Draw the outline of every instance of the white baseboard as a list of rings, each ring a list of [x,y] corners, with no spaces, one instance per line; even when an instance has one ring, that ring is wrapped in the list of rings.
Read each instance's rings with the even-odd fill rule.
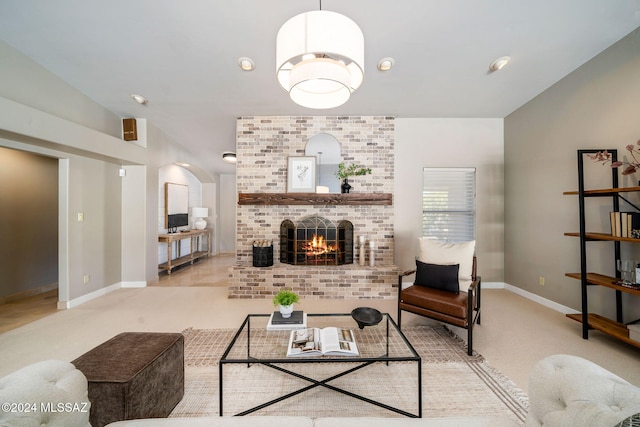
[[[482,289],[504,289],[505,287],[505,283],[503,282],[488,282],[482,281],[481,286]]]
[[[571,308],[542,297],[522,289],[505,283],[504,285],[504,289],[526,298],[563,314],[576,314],[580,312]]]
[[[75,307],[119,289],[124,288],[142,288],[147,286],[146,281],[133,281],[131,282],[119,282],[114,284],[97,290],[68,301],[58,301],[57,306],[58,309],[69,309]]]
[[[580,312],[578,311],[532,293],[504,282],[485,282],[483,281],[481,285],[483,290],[486,289],[504,289],[528,299],[549,308],[564,314],[576,314]],[[403,283],[403,288],[405,288],[413,283]]]
[[[145,281],[133,281],[129,282],[121,282],[121,287],[124,288],[143,288],[147,286],[147,282]]]

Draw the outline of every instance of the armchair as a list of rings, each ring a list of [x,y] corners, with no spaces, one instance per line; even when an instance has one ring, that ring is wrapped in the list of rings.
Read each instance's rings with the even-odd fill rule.
[[[473,355],[473,328],[475,324],[480,324],[481,290],[481,279],[477,274],[477,260],[474,254],[475,250],[475,241],[460,243],[442,243],[427,239],[420,239],[421,254],[416,261],[416,269],[400,273],[398,280],[398,307],[397,322],[400,329],[402,311],[406,311],[459,327],[467,329],[467,349],[468,355]],[[417,275],[413,285],[403,289],[403,278],[413,274]]]

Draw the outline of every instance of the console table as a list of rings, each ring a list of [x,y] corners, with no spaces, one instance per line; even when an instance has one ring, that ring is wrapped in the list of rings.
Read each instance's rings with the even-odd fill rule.
[[[211,249],[211,230],[206,229],[204,230],[192,230],[167,234],[159,234],[158,241],[167,245],[167,262],[158,265],[160,270],[166,270],[169,275],[173,269],[184,264],[189,263],[193,264],[196,259],[209,256]],[[183,256],[181,254],[180,241],[185,239],[190,239],[190,253]],[[172,247],[174,242],[179,242],[176,246],[176,257],[172,259],[173,255]],[[203,251],[201,239],[202,236],[206,236],[206,245]]]

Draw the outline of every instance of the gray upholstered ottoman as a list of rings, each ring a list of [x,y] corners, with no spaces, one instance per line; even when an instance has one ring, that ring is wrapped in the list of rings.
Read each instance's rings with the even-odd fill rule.
[[[114,421],[147,418],[167,417],[184,395],[184,337],[178,333],[162,333],[124,332],[89,351],[72,362],[88,379],[88,395],[91,402],[90,422],[93,427],[101,427]]]

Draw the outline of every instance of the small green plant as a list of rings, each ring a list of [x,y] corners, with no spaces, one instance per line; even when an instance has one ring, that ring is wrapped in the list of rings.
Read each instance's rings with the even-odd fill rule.
[[[273,298],[274,306],[283,305],[281,306],[286,306],[290,305],[299,301],[299,296],[291,290],[285,289],[281,289]]]
[[[350,166],[346,166],[345,163],[341,163],[338,165],[338,169],[335,173],[335,176],[339,179],[344,179],[350,176],[358,176],[370,174],[372,173],[372,170],[369,168],[362,167],[355,164],[351,164]]]

